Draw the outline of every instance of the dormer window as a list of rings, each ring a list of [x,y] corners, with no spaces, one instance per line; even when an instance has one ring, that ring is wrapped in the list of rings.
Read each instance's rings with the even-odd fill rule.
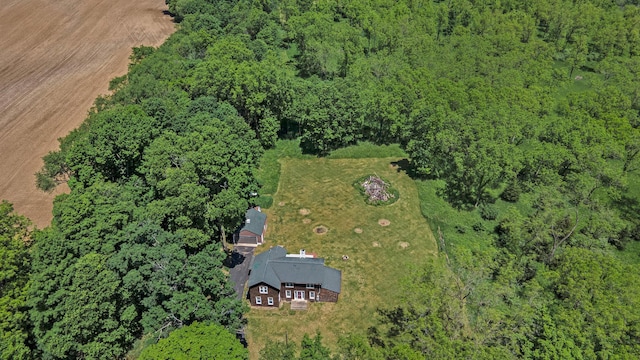
[[[287,282],[286,284],[285,282],[285,287],[288,288],[293,288],[294,286],[294,284],[292,283]]]
[[[259,289],[259,293],[262,294],[268,294],[268,287],[266,286],[260,286]]]
[[[314,284],[306,284],[306,288],[308,289],[312,289],[316,287],[315,286]]]

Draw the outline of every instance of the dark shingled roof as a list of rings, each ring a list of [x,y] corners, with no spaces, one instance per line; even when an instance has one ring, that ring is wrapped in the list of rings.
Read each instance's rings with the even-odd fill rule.
[[[254,234],[259,235],[263,233],[265,223],[267,218],[265,214],[253,208],[247,210],[245,223],[240,231],[246,230]],[[246,221],[249,220],[249,222]]]
[[[249,280],[249,287],[264,283],[280,290],[280,285],[287,282],[301,284],[320,284],[322,288],[341,293],[341,271],[325,266],[323,258],[310,258],[286,257],[286,249],[280,246],[275,246],[268,251],[255,256]]]

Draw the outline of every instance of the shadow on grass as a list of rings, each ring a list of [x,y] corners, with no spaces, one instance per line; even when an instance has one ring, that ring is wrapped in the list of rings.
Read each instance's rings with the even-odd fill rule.
[[[477,207],[475,206],[476,200],[471,196],[464,196],[459,193],[461,192],[448,184],[443,187],[437,188],[436,193],[437,195],[447,201],[450,205],[458,210],[472,211]],[[405,172],[412,180],[438,180],[437,176],[433,174],[420,174],[407,158],[391,162],[390,165],[395,168],[397,172]],[[485,192],[480,198],[479,203],[494,203],[495,199]]]
[[[428,175],[420,174],[415,167],[407,158],[405,158],[400,160],[391,162],[390,165],[395,168],[397,172],[405,172],[411,179],[416,180],[433,180],[437,178],[432,175]]]

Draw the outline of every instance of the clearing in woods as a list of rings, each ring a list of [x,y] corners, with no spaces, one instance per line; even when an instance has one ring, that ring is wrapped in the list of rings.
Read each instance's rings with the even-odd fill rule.
[[[28,217],[39,227],[48,226],[52,217],[52,201],[55,194],[46,194],[36,189],[34,173],[42,166],[41,157],[58,147],[57,139],[64,136],[81,124],[96,97],[107,92],[109,80],[126,73],[132,46],[159,46],[175,29],[170,16],[163,13],[166,8],[164,0],[88,0],[84,1],[70,0],[1,0],[0,8],[0,90],[0,197],[13,203],[17,212]],[[56,191],[65,191],[65,186]]]
[[[247,330],[251,359],[257,359],[261,348],[269,341],[284,341],[285,337],[299,344],[304,333],[312,335],[320,329],[326,345],[333,347],[340,336],[352,333],[365,333],[368,327],[374,325],[376,309],[398,303],[401,294],[397,290],[400,280],[406,277],[410,268],[436,255],[437,247],[432,231],[420,211],[420,203],[415,182],[403,171],[389,165],[399,158],[367,159],[300,159],[284,158],[279,160],[281,165],[280,182],[273,201],[278,205],[265,210],[270,218],[266,244],[258,248],[257,252],[266,251],[270,246],[284,245],[291,254],[303,249],[326,259],[326,264],[342,270],[342,291],[338,303],[311,303],[307,311],[292,311],[287,303],[279,310],[251,310],[248,316],[249,323]],[[363,197],[353,186],[355,179],[375,172],[389,181],[399,192],[399,200],[391,205],[379,206],[367,205]],[[320,235],[314,230],[321,226],[328,230]],[[381,219],[388,221],[387,226],[378,224]],[[342,260],[345,254],[349,260]]]

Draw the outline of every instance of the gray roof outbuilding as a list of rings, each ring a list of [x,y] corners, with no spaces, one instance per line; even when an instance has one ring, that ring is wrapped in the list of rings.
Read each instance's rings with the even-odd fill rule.
[[[262,235],[263,233],[267,217],[266,214],[253,208],[249,208],[246,213],[246,219],[244,224],[240,231],[244,231],[245,230],[257,235]]]

